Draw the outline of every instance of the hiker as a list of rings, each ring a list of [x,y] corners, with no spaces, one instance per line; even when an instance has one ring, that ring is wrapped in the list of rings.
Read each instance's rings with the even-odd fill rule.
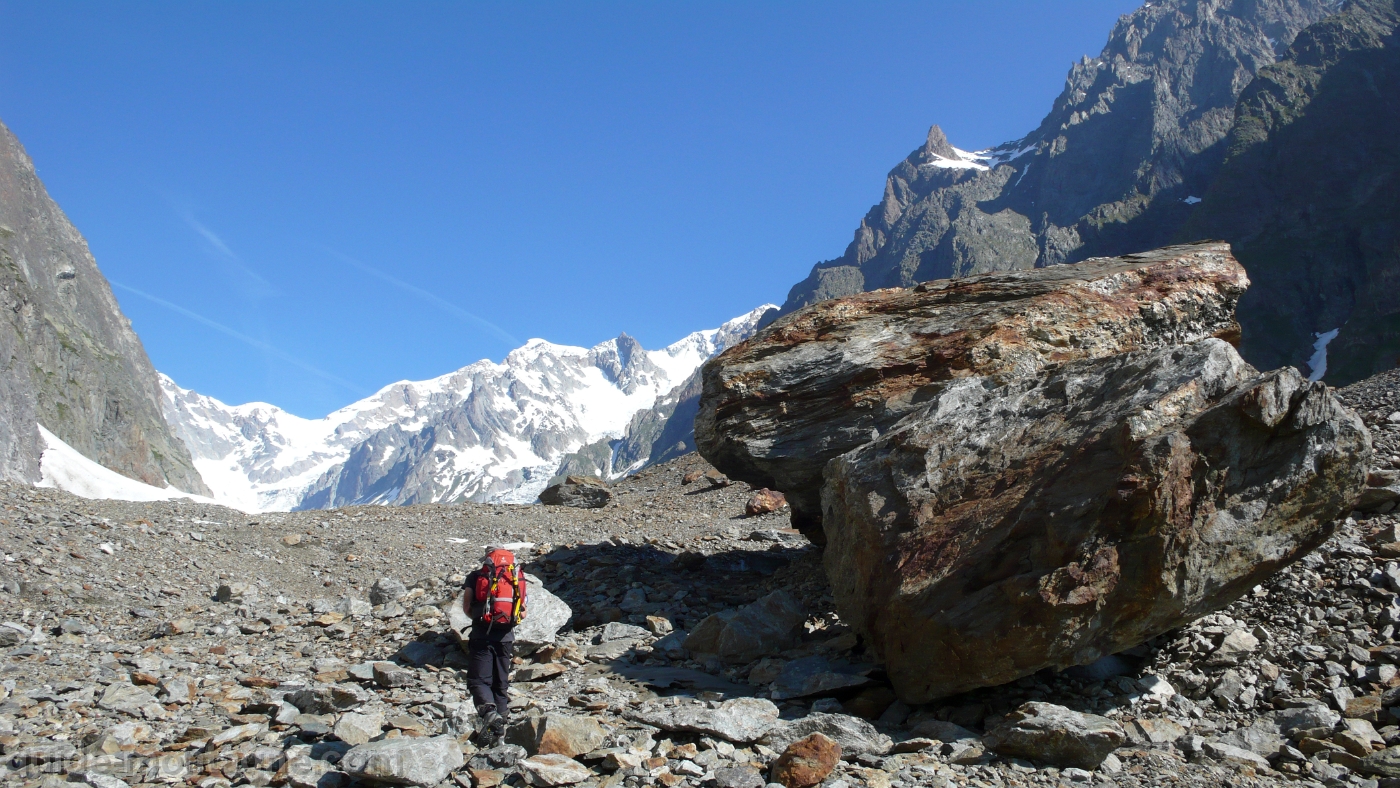
[[[523,570],[519,568],[512,551],[496,546],[488,546],[482,566],[467,577],[464,587],[464,604],[473,624],[468,639],[468,684],[478,716],[478,739],[494,747],[503,739],[509,713],[508,691],[514,641],[514,628],[525,616],[526,585]]]

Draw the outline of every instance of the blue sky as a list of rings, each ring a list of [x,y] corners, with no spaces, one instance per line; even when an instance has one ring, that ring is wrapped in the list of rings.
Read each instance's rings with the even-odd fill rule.
[[[318,417],[394,381],[437,376],[482,358],[498,359],[529,337],[588,346],[625,331],[653,349],[784,295],[817,261],[840,255],[864,211],[880,198],[885,175],[938,122],[957,147],[982,149],[1034,129],[1062,87],[1072,59],[1099,52],[1114,21],[1139,5],[1127,0],[990,0],[908,3],[354,3],[79,2],[0,2],[7,36],[0,54],[0,117],[27,147],[48,189],[85,236],[156,366],[183,385],[232,403],[260,400]]]

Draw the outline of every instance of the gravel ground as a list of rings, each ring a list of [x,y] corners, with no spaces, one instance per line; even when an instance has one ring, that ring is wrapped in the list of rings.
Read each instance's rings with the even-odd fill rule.
[[[141,784],[342,786],[354,783],[354,744],[451,742],[451,772],[431,777],[460,785],[761,786],[785,743],[777,730],[823,730],[842,743],[844,755],[823,786],[1203,785],[1392,785],[1372,764],[1400,739],[1390,707],[1400,704],[1395,631],[1400,625],[1400,517],[1387,513],[1347,518],[1323,548],[1226,609],[1115,658],[1060,674],[1044,673],[914,709],[895,701],[879,669],[833,613],[817,549],[787,528],[786,512],[746,518],[747,486],[682,481],[709,469],[694,454],[617,483],[613,502],[603,509],[464,504],[250,515],[200,504],[90,501],[52,490],[0,483],[0,745],[5,785]],[[443,613],[483,545],[529,541],[527,569],[573,610],[552,645],[518,658],[510,745],[478,751],[462,657]],[[1111,720],[1128,738],[1092,771],[988,752],[992,732],[1026,701],[1042,701]],[[679,645],[712,614],[780,596],[806,610],[799,637],[771,655],[747,660],[696,659]],[[1400,374],[1387,374],[1342,391],[1375,432],[1381,473],[1400,464]],[[717,729],[685,730],[661,718],[699,711],[751,722],[767,711],[729,705],[749,696],[772,699],[772,731],[757,739]],[[814,663],[828,683],[793,690]],[[545,740],[566,742],[563,756],[533,755]]]

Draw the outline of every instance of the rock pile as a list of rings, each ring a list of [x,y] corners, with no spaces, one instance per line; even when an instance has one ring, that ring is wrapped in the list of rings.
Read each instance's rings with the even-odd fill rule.
[[[828,461],[878,437],[953,381],[980,375],[999,383],[1029,377],[1054,364],[1188,342],[1214,336],[1237,337],[1234,309],[1249,280],[1224,244],[1197,244],[1144,254],[1027,271],[928,282],[913,288],[884,290],[816,304],[784,318],[708,363],[704,369],[703,393],[695,425],[698,451],[727,476],[786,493],[795,526],[819,544],[822,540],[820,499],[823,469]]]
[[[134,504],[86,501],[52,491],[0,484],[0,780],[24,788],[154,786],[339,788],[436,782],[433,788],[579,784],[588,788],[760,788],[769,781],[797,785],[830,766],[821,786],[1132,786],[1379,785],[1396,761],[1400,608],[1400,570],[1384,551],[1396,538],[1400,514],[1375,514],[1341,521],[1323,546],[1216,613],[1089,666],[1034,675],[927,704],[898,702],[875,655],[836,614],[818,550],[783,525],[783,514],[746,518],[747,485],[716,488],[682,479],[705,466],[693,456],[614,485],[615,500],[602,510],[482,505],[363,508],[248,517],[192,503]],[[475,746],[462,657],[445,612],[482,545],[513,540],[537,544],[518,551],[530,573],[573,614],[549,644],[519,651],[507,743],[490,750]],[[752,660],[686,650],[690,634],[738,620],[733,613],[766,599],[774,620],[751,623],[784,636]],[[1385,447],[1400,431],[1385,420],[1400,408],[1400,390],[1391,384],[1344,392]],[[1063,753],[1098,752],[1115,724],[1125,736],[1094,768]],[[803,617],[794,631],[780,626],[790,608]],[[1400,461],[1383,450],[1378,469]]]

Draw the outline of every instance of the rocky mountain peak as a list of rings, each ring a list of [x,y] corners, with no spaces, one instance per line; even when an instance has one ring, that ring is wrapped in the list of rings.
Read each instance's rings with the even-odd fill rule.
[[[887,287],[906,287],[922,281],[1072,262],[1094,256],[1115,256],[1167,245],[1174,239],[1220,165],[1238,97],[1260,69],[1274,62],[1302,30],[1336,10],[1334,0],[1170,0],[1149,3],[1118,21],[1099,57],[1082,59],[1071,67],[1064,89],[1039,127],[1024,137],[967,158],[953,147],[935,126],[925,143],[889,173],[882,199],[862,219],[849,246],[839,258],[817,264],[807,279],[792,287],[782,313],[824,300]]]
[[[0,304],[7,319],[0,320],[0,447],[0,477],[32,482],[41,482],[40,458],[46,447],[38,432],[40,425],[83,456],[125,476],[159,488],[172,486],[187,492],[208,494],[186,448],[163,420],[157,375],[83,238],[36,177],[34,165],[15,135],[0,123]]]
[[[925,145],[919,151],[926,156],[935,156],[947,159],[957,159],[958,155],[947,139],[940,126],[934,125],[930,127]]]

